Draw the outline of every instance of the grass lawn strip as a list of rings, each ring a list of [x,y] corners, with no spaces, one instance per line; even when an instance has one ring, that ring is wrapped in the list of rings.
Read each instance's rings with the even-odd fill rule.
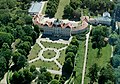
[[[47,6],[47,2],[45,2],[42,12],[42,14],[45,14],[45,11]]]
[[[89,49],[88,54],[87,65],[85,79],[85,84],[88,84],[90,80],[88,76],[87,78],[87,75],[89,71],[88,69],[95,63],[97,63],[99,67],[102,67],[106,65],[110,60],[111,52],[111,48],[109,44],[105,47],[103,47],[101,51],[102,55],[100,58],[97,58],[97,53],[98,49],[92,49],[92,43],[89,43]]]
[[[56,52],[52,50],[48,50],[43,52],[43,57],[49,59],[50,59],[56,56]]]
[[[31,50],[29,55],[28,56],[28,60],[30,60],[35,58],[39,55],[38,54],[42,48],[36,43]]]
[[[55,43],[45,42],[41,41],[40,43],[46,48],[55,48],[59,49],[66,46],[66,44],[59,43]]]
[[[41,67],[39,66],[43,66],[47,67],[47,69],[55,70],[59,70],[59,67],[54,63],[56,62],[47,62],[39,60],[36,61],[32,63],[30,63],[30,65],[34,65],[39,68]]]
[[[80,84],[81,83],[82,75],[83,66],[84,60],[85,46],[84,48],[85,42],[86,41],[80,41],[79,47],[76,59],[76,64],[75,68],[76,74],[76,78],[74,79],[74,83],[76,84]]]
[[[55,15],[55,18],[60,19],[62,18],[64,10],[64,7],[70,3],[70,0],[60,0],[59,5],[57,11]]]
[[[60,55],[58,59],[57,59],[60,64],[63,65],[65,60],[65,49],[60,51]]]

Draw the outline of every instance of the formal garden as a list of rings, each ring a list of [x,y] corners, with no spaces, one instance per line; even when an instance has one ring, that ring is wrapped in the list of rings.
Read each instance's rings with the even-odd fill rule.
[[[32,49],[31,49],[30,54],[28,55],[28,60],[33,62],[30,62],[30,65],[35,65],[37,68],[40,68],[41,66],[45,66],[47,69],[50,69],[50,70],[56,70],[57,71],[59,71],[62,68],[56,64],[56,62],[54,60],[57,60],[59,64],[62,66],[65,60],[65,50],[67,46],[67,44],[63,44],[63,43],[54,43],[55,42],[39,41],[40,42],[40,44],[37,43],[36,42]],[[51,61],[47,61],[45,59],[51,60],[50,59],[55,58],[54,60]],[[58,58],[56,59],[55,57],[56,57],[57,53],[60,53],[60,54],[58,54]],[[41,57],[41,55],[45,58],[43,59],[40,58]],[[39,59],[36,60],[34,59],[39,58]],[[41,53],[40,56],[39,53]],[[35,60],[35,61],[32,61],[32,60]],[[38,38],[39,40],[40,38]],[[62,47],[63,49],[61,49]],[[40,45],[40,44],[42,44]],[[43,45],[41,46],[41,45]],[[59,49],[60,49],[60,50]],[[42,52],[42,53],[41,52]]]

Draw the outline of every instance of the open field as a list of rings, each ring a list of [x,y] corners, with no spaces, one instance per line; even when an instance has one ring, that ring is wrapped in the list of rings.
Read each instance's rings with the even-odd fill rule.
[[[84,48],[85,50],[84,44],[85,46],[85,41],[80,41],[79,48],[76,59],[76,64],[75,68],[76,74],[76,78],[74,79],[74,83],[76,84],[80,84],[81,82],[82,76],[82,72],[84,60],[84,55],[85,51]]]
[[[59,61],[61,65],[63,65],[65,60],[65,49],[60,51],[60,55],[58,59],[57,60]]]
[[[29,55],[28,56],[28,60],[30,60],[35,58],[39,55],[38,54],[42,48],[36,43],[31,50]]]
[[[43,52],[43,57],[49,59],[50,59],[56,56],[56,52],[52,50],[48,50]]]
[[[101,50],[102,56],[99,58],[97,58],[97,53],[98,49],[92,49],[92,44],[93,43],[89,42],[89,49],[88,53],[87,66],[86,70],[85,81],[84,80],[85,84],[88,84],[90,80],[89,79],[87,76],[88,72],[89,72],[88,69],[95,63],[97,63],[99,67],[102,67],[106,65],[110,60],[111,52],[111,48],[109,44],[105,47],[101,49],[103,50]]]
[[[46,48],[57,48],[58,49],[66,46],[66,44],[59,43],[55,43],[45,42],[41,41],[40,43]]]
[[[61,19],[64,13],[63,14],[64,10],[64,7],[70,3],[70,0],[60,0],[59,5],[57,11],[55,15],[55,18],[60,19]]]
[[[59,67],[54,63],[56,62],[47,62],[39,60],[36,61],[32,63],[30,63],[30,65],[34,65],[39,68],[40,66],[44,66],[48,68],[46,69],[59,70]]]

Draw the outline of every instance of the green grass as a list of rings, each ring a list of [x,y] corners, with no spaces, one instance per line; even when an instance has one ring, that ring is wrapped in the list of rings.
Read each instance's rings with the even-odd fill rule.
[[[29,55],[28,56],[28,60],[30,60],[35,58],[39,55],[38,54],[42,48],[36,43],[31,50]]]
[[[54,63],[56,62],[47,62],[39,60],[36,61],[32,63],[30,63],[30,65],[34,65],[39,68],[40,66],[44,66],[48,68],[47,69],[59,70],[59,67]]]
[[[61,19],[64,13],[63,14],[64,10],[64,7],[70,3],[70,0],[60,0],[57,11],[55,15],[55,18]]]
[[[79,48],[76,59],[76,65],[74,69],[75,69],[76,73],[76,78],[74,79],[74,83],[76,84],[80,84],[81,82],[82,76],[82,72],[84,60],[84,54],[85,50],[83,49],[85,49],[84,44],[85,46],[85,41],[80,41]]]
[[[45,14],[45,11],[47,6],[47,2],[45,2],[42,12],[42,14]]]
[[[110,60],[111,52],[111,48],[109,44],[105,47],[103,47],[101,51],[102,55],[100,58],[97,58],[97,53],[98,49],[92,49],[92,43],[89,43],[89,49],[88,53],[87,66],[86,70],[85,81],[84,80],[85,84],[88,84],[90,80],[87,76],[87,75],[89,71],[88,69],[95,63],[97,63],[100,68],[101,66],[101,68],[105,66]]]
[[[65,49],[61,51],[60,50],[60,55],[58,59],[56,59],[60,62],[59,63],[63,65],[65,60]]]
[[[49,48],[57,48],[58,49],[66,46],[68,45],[60,43],[56,43],[44,42],[42,41],[40,42],[44,47]]]
[[[56,52],[52,50],[48,50],[43,52],[43,57],[48,59],[52,58],[56,56]]]

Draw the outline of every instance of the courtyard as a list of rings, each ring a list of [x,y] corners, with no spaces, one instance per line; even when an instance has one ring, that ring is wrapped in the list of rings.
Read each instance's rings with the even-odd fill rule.
[[[72,37],[67,41],[68,40],[59,40],[53,41],[47,38],[40,38],[42,37],[42,33],[36,41],[36,43],[32,48],[29,55],[28,56],[28,60],[30,64],[30,65],[34,65],[38,68],[40,68],[42,66],[46,67],[48,71],[54,74],[58,74],[61,75],[62,73],[62,67],[64,63],[65,57],[65,50],[71,41]]]

